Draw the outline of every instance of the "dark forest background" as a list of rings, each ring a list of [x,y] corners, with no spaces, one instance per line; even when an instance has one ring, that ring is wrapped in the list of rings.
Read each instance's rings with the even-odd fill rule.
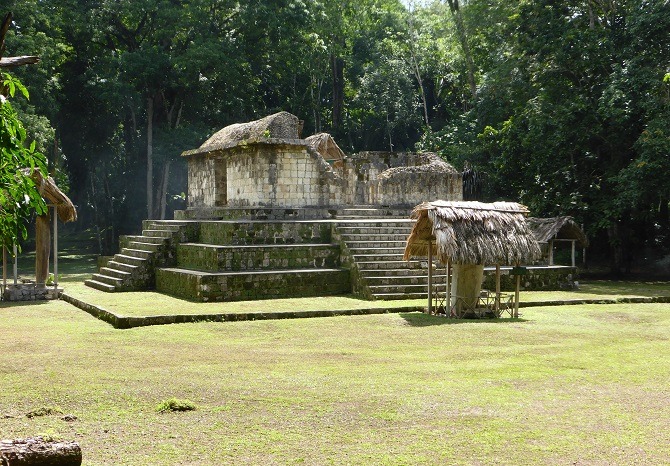
[[[481,181],[480,200],[513,200],[529,205],[533,216],[573,215],[593,240],[588,258],[607,264],[612,272],[622,274],[651,267],[651,259],[666,256],[670,247],[670,3],[666,0],[450,0],[419,4],[388,0],[91,0],[4,0],[2,10],[14,13],[14,23],[6,39],[8,55],[40,55],[41,64],[13,71],[30,90],[32,99],[13,102],[62,187],[66,187],[81,216],[75,227],[95,234],[101,254],[115,251],[119,234],[138,232],[142,218],[171,218],[173,209],[185,206],[186,168],[180,152],[199,146],[207,137],[228,124],[256,119],[283,109],[306,121],[303,135],[329,131],[348,154],[363,150],[431,150]]]

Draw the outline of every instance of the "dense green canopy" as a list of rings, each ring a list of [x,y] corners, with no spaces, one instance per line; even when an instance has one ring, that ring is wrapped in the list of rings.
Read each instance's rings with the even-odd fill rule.
[[[422,149],[437,152],[459,169],[469,162],[465,183],[470,197],[485,201],[502,199],[523,202],[534,216],[572,215],[587,231],[604,257],[612,257],[615,270],[625,267],[635,251],[648,247],[668,249],[670,182],[665,174],[670,168],[670,10],[666,0],[550,0],[454,0],[423,2],[392,0],[183,0],[101,0],[93,3],[68,0],[9,0],[5,7],[15,13],[15,27],[10,30],[6,44],[12,55],[39,55],[43,60],[34,73],[16,70],[34,94],[30,104],[16,106],[38,146],[70,181],[73,201],[80,206],[81,225],[98,225],[104,250],[115,248],[117,234],[137,229],[141,218],[167,216],[183,202],[180,195],[185,189],[185,169],[177,154],[198,146],[220,128],[233,123],[253,120],[284,110],[305,121],[303,136],[328,131],[344,151]]]

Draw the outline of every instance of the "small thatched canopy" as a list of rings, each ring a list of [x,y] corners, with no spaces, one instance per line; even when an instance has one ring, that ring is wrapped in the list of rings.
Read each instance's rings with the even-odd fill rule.
[[[522,263],[529,263],[541,256],[540,248],[525,219],[529,210],[521,204],[508,202],[485,203],[462,201],[455,202],[435,201],[422,203],[415,208],[412,215],[417,221],[408,239],[403,259],[408,260],[412,256],[427,256],[429,242],[436,245],[435,254],[442,263],[463,264],[483,264],[514,265]]]
[[[329,133],[318,133],[317,134],[310,136],[306,139],[307,144],[322,156],[326,161],[335,163],[343,161],[346,156]]]
[[[560,217],[544,218],[539,218],[529,217],[527,221],[536,238],[539,243],[547,243],[552,239],[574,240],[578,242],[581,247],[588,247],[588,240],[584,232],[571,216],[560,216]]]
[[[37,187],[40,194],[47,202],[56,206],[59,219],[65,223],[77,220],[77,215],[76,208],[69,198],[57,186],[53,178],[51,177],[44,178],[39,170],[33,170],[30,176]]]

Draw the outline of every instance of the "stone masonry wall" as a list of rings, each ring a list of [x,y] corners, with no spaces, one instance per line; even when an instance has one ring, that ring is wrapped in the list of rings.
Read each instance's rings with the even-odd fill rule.
[[[228,205],[232,207],[251,206],[264,206],[287,207],[340,205],[341,201],[341,191],[331,170],[323,160],[318,160],[305,146],[291,145],[264,145],[256,144],[247,147],[239,146],[233,149],[227,157],[227,195]]]
[[[227,179],[225,175],[226,171],[226,160],[219,155],[197,155],[190,159],[188,165],[188,191],[189,205],[192,207],[208,207],[225,206],[227,203]]]

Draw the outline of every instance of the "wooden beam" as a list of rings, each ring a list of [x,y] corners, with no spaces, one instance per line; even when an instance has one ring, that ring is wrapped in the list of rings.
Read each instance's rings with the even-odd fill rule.
[[[517,274],[516,276],[515,297],[514,313],[513,317],[518,319],[519,313],[519,309],[520,291],[520,287],[521,275]],[[517,262],[516,266],[519,267],[519,265]]]
[[[6,68],[39,63],[40,58],[36,56],[20,56],[16,57],[8,57],[0,58],[0,68]]]
[[[501,291],[500,274],[500,265],[496,263],[496,275],[495,279],[496,283],[495,309],[496,316],[500,316],[500,295]]]
[[[448,318],[451,316],[451,265],[449,261],[447,261],[446,268],[446,289],[445,312]]]
[[[574,239],[571,243],[571,259],[572,267],[575,267],[576,265],[575,246],[576,241]]]

